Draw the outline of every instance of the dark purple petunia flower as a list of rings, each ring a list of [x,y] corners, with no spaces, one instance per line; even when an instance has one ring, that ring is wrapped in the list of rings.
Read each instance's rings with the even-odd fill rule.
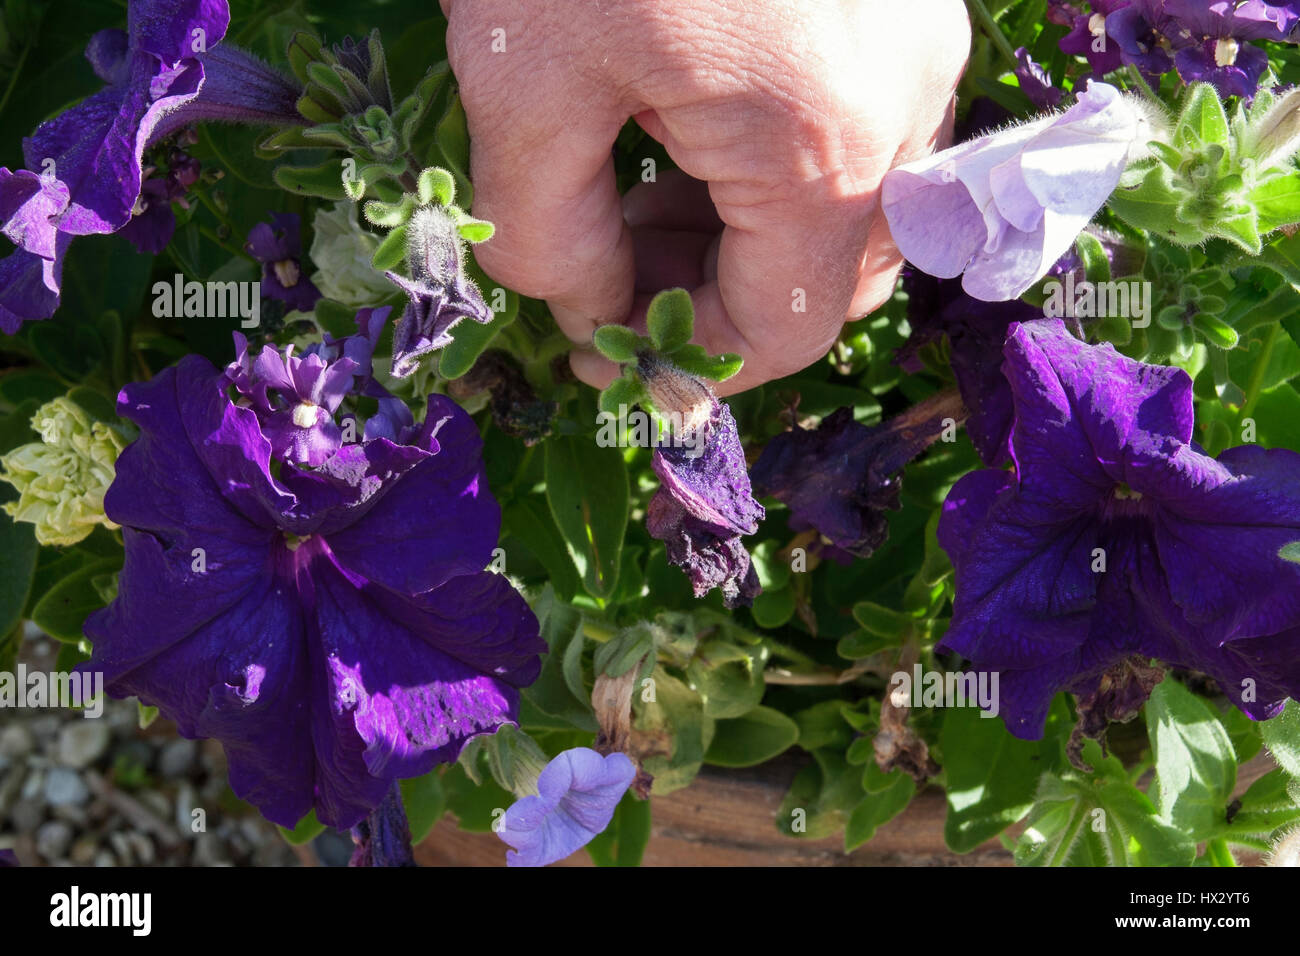
[[[354,378],[363,364],[343,355],[328,359],[317,351],[294,355],[292,345],[283,350],[267,344],[257,355],[250,354],[247,341],[241,333],[234,334],[237,358],[227,369],[227,376],[240,394],[248,398],[275,457],[301,465],[320,466],[342,446],[342,431],[333,418],[346,395],[353,390]]]
[[[1043,67],[1032,59],[1025,47],[1020,47],[1015,52],[1018,64],[1014,71],[1019,83],[1020,89],[1039,110],[1055,109],[1059,104],[1064,94],[1062,90],[1053,84],[1050,76]]]
[[[1130,0],[1092,0],[1086,13],[1072,7],[1065,11],[1065,4],[1054,4],[1063,13],[1055,19],[1071,28],[1069,33],[1059,41],[1059,48],[1065,53],[1085,57],[1094,73],[1100,77],[1122,66],[1120,45],[1108,31],[1107,16],[1129,5]]]
[[[48,318],[58,305],[63,252],[72,236],[118,232],[153,203],[140,204],[143,184],[142,159],[146,148],[191,123],[207,119],[291,125],[303,123],[294,106],[299,92],[289,80],[245,52],[221,43],[230,21],[225,0],[130,0],[127,30],[102,30],[89,42],[85,54],[106,87],[38,127],[24,143],[24,164],[47,180],[39,224],[30,208],[18,228],[7,221],[4,230],[19,246],[0,266],[0,330],[12,334],[24,320]],[[157,244],[161,219],[136,234],[149,248]],[[0,200],[9,221],[15,187],[8,183]]]
[[[463,243],[457,234],[455,224],[440,207],[429,205],[416,210],[408,225],[409,240],[407,262],[412,274],[410,278],[391,271],[385,275],[409,297],[409,301],[395,327],[393,340],[392,375],[403,378],[415,372],[421,357],[451,343],[451,329],[465,318],[484,324],[492,322],[493,314],[475,284],[465,275]]]
[[[1005,349],[1005,370],[1014,395],[1016,420],[1011,445],[1015,471],[981,470],[961,478],[948,495],[937,533],[956,570],[954,614],[941,646],[1001,675],[1001,713],[1010,732],[1022,738],[1040,737],[1051,699],[1060,690],[1096,694],[1099,676],[1130,657],[1151,658],[1211,675],[1239,708],[1257,720],[1275,715],[1287,696],[1300,695],[1300,567],[1279,553],[1300,538],[1300,454],[1243,445],[1210,459],[1193,442],[1192,381],[1182,369],[1144,365],[1116,353],[1110,345],[1088,346],[1072,337],[1059,319],[1013,325]]]
[[[649,535],[665,543],[668,560],[688,574],[696,597],[702,597],[715,587],[721,589],[726,607],[748,606],[760,591],[758,576],[740,536],[754,534],[765,512],[753,496],[743,450],[730,409],[701,381],[657,360],[644,358],[639,370],[657,410],[681,424],[673,439],[655,448],[651,466],[662,483],[647,507],[646,524]]]
[[[1193,0],[1135,0],[1130,8],[1115,15],[1113,25],[1108,17],[1108,28],[1121,38],[1126,62],[1133,62],[1148,73],[1168,71],[1168,55],[1151,47],[1152,34],[1163,37],[1174,52],[1172,64],[1185,82],[1211,82],[1222,96],[1252,97],[1268,64],[1266,52],[1248,42],[1254,40],[1286,41],[1300,22],[1300,4],[1248,0],[1244,2]],[[1155,70],[1157,55],[1164,70]]]
[[[14,334],[27,316],[46,317],[53,314],[58,303],[63,257],[72,236],[57,229],[56,219],[68,206],[68,190],[66,185],[52,176],[35,174],[27,170],[10,171],[0,166],[0,216],[5,221],[0,229],[18,248],[0,262],[0,332]]]
[[[171,205],[174,201],[188,209],[186,194],[198,180],[201,170],[201,163],[180,149],[174,148],[170,152],[168,172],[157,176],[158,170],[148,166],[143,172],[145,177],[131,220],[117,233],[133,243],[139,251],[157,255],[165,248],[174,233],[176,221]]]
[[[544,866],[567,857],[587,844],[608,826],[618,804],[636,776],[636,766],[625,754],[617,752],[604,756],[589,748],[579,747],[562,752],[547,764],[537,779],[537,793],[518,800],[504,814],[504,828],[497,834],[514,849],[506,854],[508,866]]]
[[[300,218],[297,214],[276,212],[271,214],[271,223],[260,223],[250,230],[245,250],[262,265],[261,295],[281,301],[291,309],[310,312],[322,294],[304,273],[301,264]]]
[[[216,737],[227,751],[232,789],[275,822],[291,827],[311,809],[330,827],[352,827],[380,804],[395,779],[425,774],[437,763],[454,760],[467,740],[517,718],[518,690],[537,677],[543,645],[534,615],[504,577],[483,570],[497,541],[501,514],[487,487],[477,426],[459,407],[441,395],[429,397],[427,417],[409,446],[380,439],[343,446],[314,471],[281,461],[273,474],[272,447],[254,410],[229,401],[227,376],[193,354],[146,383],[128,384],[119,397],[119,413],[140,428],[140,437],[122,453],[104,508],[123,529],[126,557],[115,601],[86,620],[95,655],[82,667],[103,672],[108,693],[157,705],[186,737]]]
[[[854,421],[851,408],[843,407],[825,418],[815,430],[795,428],[770,440],[750,472],[755,491],[761,496],[773,496],[791,508],[792,526],[814,527],[841,551],[865,558],[881,546],[889,535],[885,511],[900,509],[901,469],[941,436],[946,426],[955,424],[965,412],[955,394],[949,393],[918,405],[885,423],[870,428]]]
[[[1042,317],[1042,311],[1018,300],[987,302],[967,296],[958,280],[939,280],[915,270],[905,275],[904,286],[909,295],[908,318],[913,333],[895,358],[905,370],[918,371],[917,349],[946,335],[949,343],[949,362],[968,413],[965,428],[981,459],[990,466],[1006,462],[1013,415],[1010,389],[1002,371],[1002,348],[1008,328],[1015,322],[1026,322]]]
[[[1167,42],[1161,35],[1151,15],[1136,3],[1119,8],[1106,17],[1105,30],[1108,37],[1119,47],[1121,60],[1124,64],[1135,66],[1152,86],[1175,65],[1167,49]]]

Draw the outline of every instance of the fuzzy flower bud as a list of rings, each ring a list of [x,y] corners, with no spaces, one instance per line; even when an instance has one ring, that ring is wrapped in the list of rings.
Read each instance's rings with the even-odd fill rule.
[[[20,446],[0,458],[1,476],[18,490],[19,498],[2,506],[13,519],[33,523],[37,540],[44,545],[72,545],[88,536],[98,523],[110,528],[118,527],[104,515],[103,498],[115,475],[115,462],[127,441],[114,427],[91,419],[83,409],[66,397],[59,397],[39,408],[30,423],[41,436],[41,441]]]

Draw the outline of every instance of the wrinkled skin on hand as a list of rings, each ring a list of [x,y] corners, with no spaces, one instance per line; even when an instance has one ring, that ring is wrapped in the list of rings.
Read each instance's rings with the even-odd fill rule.
[[[971,32],[960,0],[933,0],[919,17],[915,6],[892,0],[745,0],[440,0],[449,18],[448,51],[466,111],[472,143],[473,215],[496,223],[496,236],[475,252],[489,276],[523,294],[547,300],[561,328],[577,344],[588,347],[596,325],[621,321],[642,326],[650,294],[674,285],[691,290],[696,318],[695,341],[713,353],[736,352],[746,360],[742,371],[718,390],[728,395],[801,369],[825,355],[846,319],[863,316],[889,297],[900,261],[878,206],[879,181],[890,167],[932,152],[950,128],[952,95],[966,59]],[[654,183],[641,183],[619,197],[610,147],[629,116],[664,146],[681,171],[659,170]],[[617,369],[586,347],[571,356],[576,375],[599,388],[615,378]],[[807,311],[793,311],[801,289]]]

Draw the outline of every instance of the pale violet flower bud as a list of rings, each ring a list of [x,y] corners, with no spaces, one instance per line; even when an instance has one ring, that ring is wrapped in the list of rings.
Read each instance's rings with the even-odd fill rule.
[[[87,537],[97,525],[114,528],[118,527],[104,515],[103,498],[115,475],[115,461],[127,442],[117,429],[91,418],[81,407],[67,397],[58,397],[39,408],[31,420],[32,428],[40,434],[42,441],[21,445],[0,458],[0,478],[12,484],[19,492],[19,499],[4,504],[4,509],[14,520],[34,523],[36,540],[43,545],[72,545]]]
[[[904,257],[923,272],[945,279],[963,275],[963,290],[984,302],[1014,299],[1032,287],[1064,253],[1114,191],[1128,163],[1147,154],[1147,143],[1162,136],[1163,120],[1138,101],[1107,84],[1092,81],[1069,110],[992,133],[890,171],[882,181],[882,206],[895,242]]]
[[[312,281],[323,296],[353,308],[374,306],[392,293],[392,288],[383,273],[373,268],[371,261],[381,242],[380,237],[365,230],[359,222],[356,205],[348,201],[340,201],[328,209],[320,207],[312,220],[314,235],[309,254],[318,271],[312,275]]]
[[[1239,135],[1238,151],[1241,155],[1254,160],[1257,169],[1263,171],[1275,167],[1290,168],[1292,158],[1300,151],[1300,87],[1288,91],[1275,99],[1271,93],[1263,90],[1257,97],[1248,121]]]

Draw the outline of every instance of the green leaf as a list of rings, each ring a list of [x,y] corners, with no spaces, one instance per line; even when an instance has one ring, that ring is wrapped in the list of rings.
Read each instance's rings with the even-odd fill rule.
[[[1206,83],[1197,83],[1191,87],[1175,127],[1172,139],[1175,147],[1185,150],[1195,149],[1212,144],[1217,144],[1227,148],[1229,144],[1229,121],[1221,101],[1214,87]]]
[[[648,307],[647,324],[650,340],[661,353],[670,353],[689,343],[693,334],[693,307],[690,295],[685,289],[677,288],[663,291],[654,296]]]
[[[378,226],[388,228],[395,228],[406,224],[415,208],[415,198],[409,194],[404,194],[398,202],[391,203],[374,200],[365,203],[362,210],[367,221]]]
[[[546,570],[549,580],[561,600],[568,601],[572,599],[580,583],[577,571],[564,546],[549,512],[539,498],[532,495],[510,501],[503,512],[503,533],[519,539]]]
[[[721,638],[713,638],[701,644],[687,667],[687,674],[691,683],[703,699],[705,715],[718,719],[740,718],[757,706],[764,693],[763,665],[765,658],[762,652],[756,653]]]
[[[743,360],[739,355],[728,353],[711,357],[700,345],[685,345],[673,352],[669,360],[675,366],[681,370],[698,377],[720,382],[733,376],[743,367]]]
[[[1242,796],[1232,820],[1225,825],[1222,835],[1233,842],[1245,844],[1262,850],[1270,847],[1275,833],[1281,828],[1300,820],[1300,807],[1290,794],[1288,775],[1278,767],[1256,780]]]
[[[1295,563],[1300,563],[1300,541],[1286,543],[1279,551],[1278,556],[1283,559]]]
[[[1199,230],[1183,221],[1179,214],[1179,209],[1186,197],[1172,186],[1170,171],[1165,166],[1157,164],[1143,170],[1139,166],[1125,177],[1106,203],[1121,220],[1137,229],[1147,230],[1175,244],[1186,246],[1197,245],[1205,238]],[[1135,182],[1128,181],[1130,175],[1142,177]]]
[[[609,825],[587,845],[587,850],[596,866],[611,866],[628,867],[639,866],[651,836],[652,826],[650,799],[640,800],[628,791],[619,802]]]
[[[1283,226],[1300,222],[1300,173],[1293,173],[1271,179],[1253,189],[1249,197],[1257,212],[1259,221],[1259,231],[1266,233]]]
[[[83,638],[82,628],[86,617],[106,604],[97,586],[97,579],[103,575],[111,575],[121,569],[122,558],[108,558],[90,563],[61,580],[40,599],[32,609],[31,618],[44,632],[61,641],[78,642]]]
[[[1198,312],[1193,320],[1193,325],[1209,343],[1221,349],[1232,349],[1237,346],[1239,339],[1238,333],[1234,328],[1208,312]]]
[[[1209,706],[1176,681],[1166,679],[1155,688],[1145,706],[1147,727],[1156,769],[1156,781],[1151,794],[1163,820],[1198,842],[1213,837],[1221,823],[1236,780],[1236,754],[1227,732]]]
[[[458,763],[450,766],[443,772],[442,780],[447,801],[446,806],[455,816],[461,829],[470,832],[491,832],[494,824],[515,801],[515,796],[501,788],[489,774],[481,777],[481,783],[475,783],[467,774],[463,765]]]
[[[313,809],[305,816],[291,829],[282,826],[277,824],[277,829],[285,840],[290,844],[296,846],[308,843],[325,830],[325,825],[319,821]]]
[[[298,196],[309,196],[338,201],[346,198],[342,176],[342,165],[338,159],[331,159],[315,166],[307,167],[280,166],[275,169],[273,176],[276,184],[283,189]]]
[[[790,620],[796,609],[796,597],[790,588],[781,588],[773,590],[764,589],[754,598],[751,608],[751,613],[759,626],[766,629],[776,629]]]
[[[647,398],[645,388],[636,377],[621,377],[616,379],[599,394],[598,409],[616,417],[622,412],[628,412]]]
[[[448,169],[453,173],[463,209],[472,206],[473,190],[468,178],[469,158],[469,139],[466,115],[459,96],[452,97],[443,116],[438,122],[435,129],[435,141]]]
[[[637,361],[637,352],[644,348],[643,339],[627,326],[616,324],[607,324],[597,328],[593,337],[593,343],[597,351],[612,361],[622,364]]]
[[[1047,754],[1057,745],[1050,729],[1042,741],[1022,740],[1011,734],[1000,719],[981,716],[982,711],[972,707],[959,707],[946,710],[940,737],[947,783],[946,794],[948,809],[944,827],[945,842],[955,853],[968,853],[1026,815],[1034,804],[1040,778],[1048,765]],[[1059,696],[1052,709],[1053,728],[1068,720],[1068,707]]]
[[[455,180],[451,173],[439,167],[428,167],[421,172],[417,184],[419,200],[421,205],[427,205],[435,201],[445,207],[453,204],[455,197]]]
[[[841,755],[831,750],[820,750],[813,753],[814,763],[798,773],[777,812],[777,827],[782,832],[799,838],[818,839],[829,837],[845,826],[851,812],[863,799],[857,768],[850,767]]]
[[[1281,768],[1292,777],[1300,781],[1300,704],[1293,700],[1287,700],[1283,713],[1259,724],[1265,744]]]
[[[851,632],[843,637],[837,644],[836,650],[838,655],[850,660],[857,660],[867,658],[878,652],[887,648],[897,646],[899,642],[896,638],[884,637],[863,629],[859,629]]]
[[[863,629],[880,637],[896,640],[904,634],[915,622],[911,617],[874,603],[863,601],[855,604],[852,609],[853,617]]]
[[[1262,248],[1258,218],[1255,212],[1252,208],[1248,212],[1232,216],[1223,216],[1214,220],[1212,227],[1207,228],[1207,234],[1231,241],[1252,255],[1258,255]]]
[[[372,265],[376,270],[385,271],[391,271],[396,269],[405,261],[407,247],[408,225],[401,225],[392,229],[380,243],[372,257]]]
[[[655,633],[647,622],[641,621],[619,631],[615,637],[600,646],[593,657],[593,671],[598,675],[602,674],[612,677],[619,677],[625,674],[632,668],[644,662],[652,669],[655,650]]]
[[[1109,261],[1104,247],[1097,237],[1085,231],[1076,236],[1075,249],[1083,265],[1086,279],[1090,282],[1096,283],[1109,281],[1111,277]]]
[[[590,701],[590,693],[583,682],[582,661],[584,642],[581,612],[556,599],[549,584],[534,608],[541,625],[541,635],[548,647],[538,679],[522,693],[537,709],[548,715],[561,718],[580,729],[594,732],[598,729]]]
[[[644,770],[653,776],[652,794],[666,794],[686,786],[695,778],[714,735],[715,722],[704,714],[702,699],[684,683],[673,676],[660,665],[656,665],[652,675],[655,693],[653,701],[644,700],[645,694],[633,694],[634,729],[651,740],[663,741],[667,754],[657,752],[646,756],[642,762]]]
[[[1042,776],[1036,802],[1014,851],[1017,865],[1049,866],[1187,866],[1195,858],[1196,844],[1188,835],[1164,822],[1147,796],[1129,783],[1123,765],[1113,756],[1103,758],[1097,742],[1089,740],[1084,748],[1083,759],[1097,769],[1089,776],[1072,770]]]
[[[849,704],[839,698],[818,703],[793,713],[793,718],[799,726],[800,734],[799,739],[800,745],[804,750],[814,751],[824,748],[830,748],[839,751],[847,748],[854,736],[844,715]]]
[[[621,451],[614,447],[601,447],[590,436],[555,436],[545,442],[544,469],[547,499],[553,516],[586,589],[595,598],[606,598],[614,594],[629,511],[629,488],[627,471]]]
[[[716,725],[714,736],[704,759],[707,764],[736,768],[758,765],[782,753],[798,741],[799,726],[786,715],[772,708],[757,705],[741,717],[719,720]]]
[[[867,842],[874,836],[877,829],[906,809],[916,791],[914,780],[905,774],[899,774],[897,780],[888,788],[878,793],[870,793],[864,796],[849,816],[845,829],[845,852],[851,852]]]
[[[34,525],[27,522],[16,522],[6,513],[0,510],[0,639],[14,630],[21,621],[33,583],[39,550],[34,534]],[[0,483],[0,500],[15,496],[10,485]]]
[[[495,232],[495,226],[492,222],[465,217],[457,223],[457,231],[461,238],[475,244],[490,240]]]

